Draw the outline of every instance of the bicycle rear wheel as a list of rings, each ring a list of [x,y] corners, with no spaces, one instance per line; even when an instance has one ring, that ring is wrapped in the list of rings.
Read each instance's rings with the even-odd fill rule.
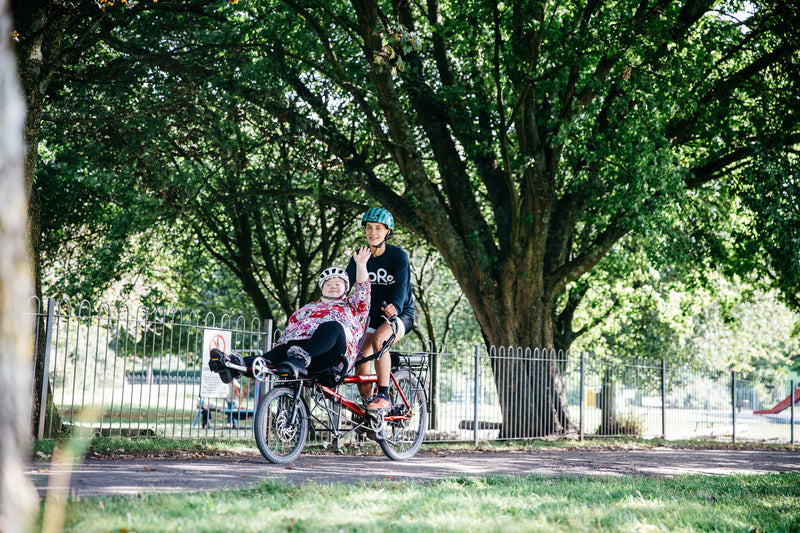
[[[405,460],[414,456],[422,444],[427,423],[427,408],[425,392],[416,376],[408,370],[400,369],[394,373],[397,382],[397,386],[392,382],[389,389],[389,396],[393,407],[387,416],[395,416],[408,415],[400,420],[386,420],[378,442],[384,454],[393,460]],[[409,406],[404,402],[403,397],[408,401]],[[402,397],[399,392],[402,391]]]
[[[293,462],[301,453],[307,437],[309,423],[307,410],[304,402],[299,398],[295,401],[294,391],[286,387],[275,387],[260,402],[255,415],[253,428],[256,442],[261,453],[269,462],[279,464]],[[293,409],[295,419],[292,421]]]

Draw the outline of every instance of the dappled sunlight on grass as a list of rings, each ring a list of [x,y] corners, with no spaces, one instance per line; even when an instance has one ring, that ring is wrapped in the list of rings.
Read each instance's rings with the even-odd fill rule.
[[[800,531],[800,474],[770,474],[757,476],[680,476],[672,478],[617,477],[605,478],[522,476],[494,476],[482,478],[456,478],[424,483],[385,481],[353,485],[290,485],[279,482],[265,482],[248,489],[192,493],[181,495],[149,495],[133,497],[86,498],[68,503],[66,531],[235,531],[243,533],[253,531],[469,531],[510,533],[520,531],[613,531],[736,530]]]

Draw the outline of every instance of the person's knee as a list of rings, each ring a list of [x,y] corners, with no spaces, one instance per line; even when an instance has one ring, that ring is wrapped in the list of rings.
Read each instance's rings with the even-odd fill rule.
[[[390,337],[391,333],[391,329],[387,324],[383,324],[374,332],[373,337],[373,342],[382,345],[382,343],[386,341]]]
[[[344,328],[339,322],[335,321],[329,321],[319,324],[314,334],[329,335],[336,335],[340,333],[344,333]]]
[[[364,346],[367,346],[370,353],[371,354],[376,352],[376,346],[378,346],[378,339],[377,337],[373,335],[368,341],[364,343]]]
[[[375,352],[379,351],[390,338],[391,336],[391,331],[390,329],[387,331],[377,331],[373,343],[373,347]],[[395,343],[396,339],[389,344],[391,345]]]

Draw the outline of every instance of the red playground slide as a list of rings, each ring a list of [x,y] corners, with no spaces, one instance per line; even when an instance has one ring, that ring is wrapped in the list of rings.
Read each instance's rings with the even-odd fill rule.
[[[790,406],[792,402],[792,396],[794,396],[794,403],[800,402],[800,388],[794,389],[794,395],[791,394],[783,400],[770,409],[753,411],[754,414],[775,414],[780,412],[784,410]]]

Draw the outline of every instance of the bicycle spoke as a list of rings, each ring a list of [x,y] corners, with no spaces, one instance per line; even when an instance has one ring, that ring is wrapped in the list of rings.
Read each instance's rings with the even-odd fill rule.
[[[272,463],[286,463],[295,460],[303,449],[307,435],[309,422],[307,411],[303,402],[295,397],[294,391],[287,387],[278,387],[271,390],[264,398],[259,405],[254,422],[254,432],[257,445],[263,456]]]
[[[427,424],[427,406],[425,402],[425,395],[415,375],[407,370],[396,371],[395,379],[390,388],[389,394],[393,407],[390,413],[390,417],[402,417],[385,421],[384,428],[381,433],[382,439],[377,440],[385,454],[393,460],[403,460],[412,457],[419,448],[424,437],[424,431]]]

